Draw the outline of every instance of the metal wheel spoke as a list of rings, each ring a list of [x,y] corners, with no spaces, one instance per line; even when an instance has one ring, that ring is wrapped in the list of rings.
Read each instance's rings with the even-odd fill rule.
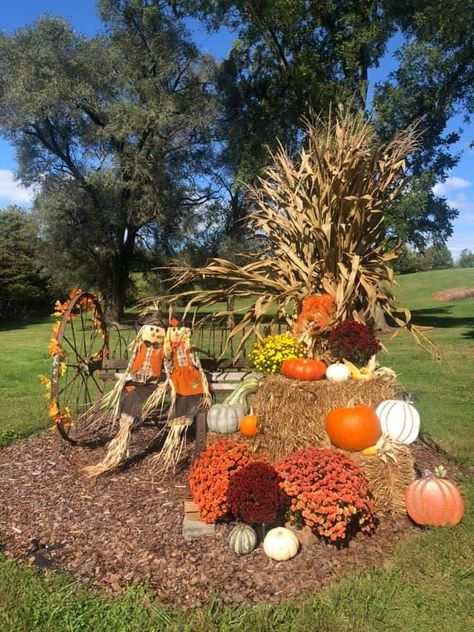
[[[79,404],[83,399],[82,394],[84,383],[84,379],[80,380],[79,379],[78,388],[76,392],[74,410],[77,412],[79,408]]]
[[[84,319],[84,311],[80,305],[79,308],[79,312],[81,320],[81,324],[82,326],[81,331],[82,335],[81,340],[82,346],[84,350],[84,354],[87,358],[87,352],[85,339],[85,335],[86,329]]]
[[[94,344],[99,335],[99,329],[97,329],[95,323],[98,319],[98,317],[97,312],[95,307],[94,305],[94,310],[92,314],[91,323],[91,333],[89,339],[89,355],[92,355]]]
[[[85,394],[87,397],[87,404],[90,405],[93,403],[93,400],[90,393],[89,388],[87,381],[83,375],[83,381],[85,390]]]
[[[93,374],[90,375],[90,376],[94,382],[99,392],[102,393],[103,390]]]
[[[79,377],[80,373],[78,372],[77,372],[70,381],[63,386],[60,390],[58,390],[57,396],[59,397],[62,393],[72,385],[75,380]]]
[[[72,345],[68,338],[64,335],[63,336],[63,341],[67,342],[71,349],[82,363],[87,364],[86,360],[85,360],[77,350],[77,348]]]
[[[74,320],[70,318],[69,322],[71,330],[74,343],[73,347],[70,342],[69,342],[64,334],[63,335],[63,339],[66,340],[71,347],[74,351],[77,357],[79,354],[77,350],[77,342],[75,333]]]

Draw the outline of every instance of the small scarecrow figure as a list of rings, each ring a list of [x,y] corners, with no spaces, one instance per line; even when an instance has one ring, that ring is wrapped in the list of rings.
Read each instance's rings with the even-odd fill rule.
[[[84,470],[87,476],[94,476],[113,469],[119,465],[128,454],[132,426],[135,420],[143,418],[151,412],[163,406],[167,391],[171,394],[172,405],[174,398],[174,391],[170,374],[167,370],[164,355],[164,340],[168,324],[158,311],[137,322],[139,329],[133,344],[131,357],[126,371],[120,378],[114,388],[104,399],[101,408],[107,412],[114,411],[114,419],[119,419],[119,430],[109,445],[106,455],[97,465],[86,467]]]
[[[186,430],[192,424],[194,416],[200,406],[210,407],[211,399],[208,382],[202,367],[196,350],[191,344],[191,329],[179,323],[176,319],[172,319],[167,330],[164,343],[165,368],[167,375],[171,376],[171,386],[173,393],[173,399],[168,422],[169,431],[162,449],[152,460],[153,470],[161,473],[170,469],[174,470],[179,461],[186,442]]]

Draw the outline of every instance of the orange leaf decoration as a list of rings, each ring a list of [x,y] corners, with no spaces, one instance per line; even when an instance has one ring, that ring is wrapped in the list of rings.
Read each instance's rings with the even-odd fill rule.
[[[62,350],[56,338],[55,339],[54,337],[50,339],[50,343],[48,347],[48,351],[49,355],[55,355],[59,353],[61,353]]]
[[[48,410],[48,414],[50,417],[54,417],[58,415],[60,411],[59,410],[57,402],[54,399],[50,404]]]
[[[83,290],[79,288],[72,288],[69,293],[68,296],[69,300],[70,299],[74,298],[77,294],[79,294],[83,292]]]
[[[46,376],[42,374],[38,376],[38,377],[42,385],[45,386],[46,389],[49,390],[51,389],[51,380]]]

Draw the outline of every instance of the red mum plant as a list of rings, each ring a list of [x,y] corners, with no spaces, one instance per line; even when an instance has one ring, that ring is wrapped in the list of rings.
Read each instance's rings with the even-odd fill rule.
[[[218,520],[224,520],[231,517],[231,511],[228,500],[229,480],[232,475],[251,463],[262,461],[262,457],[257,457],[247,443],[223,439],[215,442],[203,452],[191,468],[188,479],[191,492],[194,501],[199,508],[201,519],[206,523],[214,523]]]
[[[340,544],[344,543],[358,530],[368,534],[375,529],[375,508],[364,472],[354,461],[341,452],[330,448],[322,449],[303,449],[284,459],[276,467],[281,480],[281,486],[291,500],[289,511],[290,522],[297,528],[307,526],[317,535],[331,542]]]
[[[246,466],[230,476],[228,500],[231,510],[235,518],[248,524],[267,523],[275,522],[280,508],[284,505],[287,498],[280,487],[278,474],[271,465],[257,461]]]
[[[340,361],[344,359],[348,360],[358,366],[364,366],[368,361],[371,356],[377,353],[381,350],[381,345],[375,336],[371,327],[352,320],[345,320],[333,328],[330,333],[328,339],[328,348],[335,360]]]

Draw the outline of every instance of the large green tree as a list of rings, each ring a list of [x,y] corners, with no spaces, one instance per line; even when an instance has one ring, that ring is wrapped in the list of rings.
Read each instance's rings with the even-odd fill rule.
[[[226,142],[222,157],[231,175],[232,191],[236,191],[240,180],[252,183],[268,160],[267,146],[274,150],[278,138],[292,152],[300,147],[304,125],[300,119],[312,110],[325,114],[331,103],[335,106],[351,101],[354,107],[369,108],[367,88],[370,71],[378,66],[392,37],[397,33],[402,44],[398,58],[398,68],[387,81],[380,84],[375,91],[375,115],[381,139],[391,138],[394,131],[421,119],[425,130],[419,150],[410,161],[409,167],[413,177],[412,187],[393,207],[387,217],[392,233],[423,248],[429,241],[442,242],[450,235],[452,221],[457,213],[432,192],[433,184],[444,179],[457,160],[450,149],[460,136],[446,133],[447,122],[459,107],[472,111],[473,13],[471,0],[418,0],[408,3],[395,0],[323,0],[316,2],[301,0],[184,0],[175,4],[205,21],[210,30],[225,26],[237,35],[231,50],[222,66],[219,85],[224,105],[222,121]],[[237,218],[246,211],[240,205]]]
[[[365,106],[367,96],[368,72],[384,54],[386,43],[395,28],[382,10],[380,0],[335,2],[331,0],[308,2],[304,0],[186,0],[176,3],[182,10],[202,19],[210,30],[225,27],[236,34],[233,45],[219,72],[218,85],[221,102],[221,136],[225,141],[222,148],[222,178],[228,182],[230,223],[235,229],[247,210],[242,194],[242,182],[253,183],[269,160],[269,150],[275,150],[279,140],[292,155],[300,149],[305,126],[302,117],[312,112],[327,113],[329,107],[352,99],[356,107]]]
[[[48,291],[39,260],[40,241],[37,235],[37,225],[31,214],[16,206],[10,206],[0,210],[0,319],[12,320],[32,313],[48,303]]]
[[[420,119],[425,130],[420,151],[409,161],[413,179],[412,188],[392,210],[391,218],[401,237],[408,238],[417,246],[423,247],[429,238],[438,244],[451,234],[451,223],[458,213],[448,206],[446,200],[433,194],[433,185],[446,177],[460,157],[451,149],[460,137],[460,130],[448,132],[450,118],[462,112],[467,120],[474,110],[474,12],[471,0],[417,0],[406,10],[405,3],[394,2],[392,9],[394,17],[405,36],[403,44],[396,54],[398,65],[386,80],[376,86],[374,101],[380,135],[388,138],[399,128]]]
[[[214,70],[213,60],[201,54],[190,41],[183,24],[170,14],[166,3],[146,0],[100,0],[99,11],[105,27],[104,33],[90,39],[80,36],[62,19],[48,17],[9,36],[0,35],[0,128],[17,150],[20,177],[23,183],[39,182],[43,186],[36,205],[46,252],[45,266],[57,285],[78,284],[96,288],[103,293],[111,319],[120,317],[130,274],[148,247],[158,251],[158,255],[165,256],[196,221],[193,210],[209,197],[205,179],[199,176],[208,172],[215,103],[211,82]]]

